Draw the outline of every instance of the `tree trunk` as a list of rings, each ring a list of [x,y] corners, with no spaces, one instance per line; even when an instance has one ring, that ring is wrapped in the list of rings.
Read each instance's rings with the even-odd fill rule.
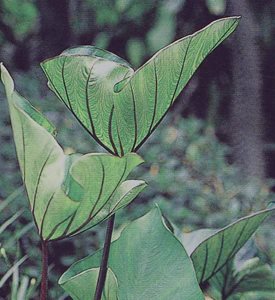
[[[265,163],[263,145],[263,134],[264,130],[262,110],[262,82],[260,60],[260,50],[257,44],[259,29],[247,0],[228,0],[228,11],[229,15],[243,15],[239,27],[234,35],[230,39],[230,43],[232,51],[232,89],[231,118],[231,138],[234,149],[234,156],[235,160],[240,166],[246,175],[255,177],[264,178],[265,174]]]

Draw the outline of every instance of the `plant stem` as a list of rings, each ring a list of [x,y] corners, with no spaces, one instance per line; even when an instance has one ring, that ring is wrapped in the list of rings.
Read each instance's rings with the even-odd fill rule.
[[[106,278],[108,266],[109,253],[110,249],[112,235],[114,224],[115,218],[115,214],[114,214],[109,218],[108,222],[105,237],[105,239],[103,251],[101,262],[100,269],[98,277],[96,289],[94,297],[94,300],[101,300],[102,293],[104,288]]]
[[[48,242],[46,241],[41,241],[42,249],[42,272],[41,285],[40,296],[40,300],[47,300],[48,288]]]

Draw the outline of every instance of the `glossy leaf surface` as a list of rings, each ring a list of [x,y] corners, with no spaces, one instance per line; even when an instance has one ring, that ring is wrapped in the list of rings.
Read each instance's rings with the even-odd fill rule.
[[[186,252],[181,244],[164,224],[161,213],[158,208],[154,208],[149,213],[133,222],[123,230],[120,237],[111,244],[111,248],[109,260],[109,265],[117,279],[119,289],[118,296],[118,300],[142,300],[147,299],[154,300],[165,300],[169,299],[178,300],[188,300],[193,299],[200,300],[204,299],[203,295],[199,287],[191,261]],[[87,281],[83,275],[90,270],[99,266],[102,251],[98,251],[93,255],[87,257],[74,264],[64,273],[59,282],[66,291],[70,292],[70,287],[72,283],[80,290],[87,286]],[[88,296],[82,300],[89,300]],[[74,293],[78,293],[77,289]]]
[[[198,281],[202,284],[207,281],[213,276],[234,257],[235,254],[239,251],[260,225],[272,212],[274,208],[264,210],[246,217],[242,218],[220,230],[201,230],[197,232],[190,233],[185,235],[182,240],[184,245],[189,245],[187,247],[195,268]]]
[[[64,51],[61,55],[45,61],[41,65],[48,79],[49,86],[74,114],[79,121],[102,146],[112,153],[122,156],[127,153],[137,150],[145,141],[163,118],[169,108],[186,85],[203,60],[224,40],[234,31],[238,24],[238,16],[217,20],[198,32],[178,40],[159,51],[141,67],[135,71],[121,58],[107,51],[91,46],[83,46]]]
[[[35,222],[40,234],[43,239],[50,240],[72,235],[89,228],[97,224],[111,215],[118,209],[123,207],[133,200],[136,196],[145,186],[144,181],[130,180],[124,181],[129,174],[142,160],[138,155],[131,153],[122,158],[117,157],[107,154],[66,155],[56,141],[53,135],[55,128],[44,116],[14,90],[14,83],[5,67],[1,64],[1,78],[4,83],[8,100],[14,136],[19,163]]]

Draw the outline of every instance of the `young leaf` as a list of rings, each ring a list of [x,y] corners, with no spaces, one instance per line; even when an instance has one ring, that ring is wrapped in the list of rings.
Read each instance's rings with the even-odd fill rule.
[[[1,63],[1,78],[5,86],[9,105],[14,136],[19,163],[35,222],[42,239],[49,240],[70,236],[94,226],[111,215],[118,209],[126,205],[133,200],[136,196],[146,185],[143,181],[133,180],[124,181],[133,169],[143,161],[138,155],[131,153],[122,158],[117,157],[107,154],[91,154],[66,156],[52,135],[55,131],[53,125],[26,100],[20,96],[14,89],[14,82],[6,69]]]
[[[99,268],[93,268],[85,271],[81,274],[81,282],[76,280],[72,280],[66,284],[66,290],[74,300],[79,300],[92,299],[95,293],[98,276]],[[101,300],[118,300],[117,294],[118,292],[118,287],[117,280],[113,272],[108,268],[106,279],[102,296]]]
[[[118,239],[112,243],[109,258],[109,266],[116,276],[119,288],[118,293],[118,299],[123,300],[135,300],[139,299],[162,300],[172,299],[177,300],[204,299],[203,295],[199,287],[191,261],[181,244],[165,225],[159,208],[153,208],[149,213],[133,222],[125,228]],[[89,286],[85,277],[85,273],[99,266],[102,251],[98,251],[93,255],[87,257],[72,265],[62,276],[59,281],[60,285],[70,294],[72,283],[75,288],[74,293],[78,294],[80,290],[87,289]],[[83,295],[82,300],[86,300],[90,299],[91,291],[85,295]]]
[[[224,266],[230,261],[257,229],[264,220],[272,213],[275,208],[270,208],[240,219],[233,223],[219,230],[209,231],[201,230],[197,232],[196,231],[185,235],[182,240],[185,246],[193,240],[192,244],[188,246],[190,255],[193,262],[197,277],[198,280],[201,284],[207,281],[219,271]]]
[[[216,275],[211,278],[210,283],[210,293],[215,294],[215,299],[220,300],[226,299],[230,300],[243,299],[251,293],[258,296],[258,299],[263,299],[265,295],[270,294],[270,295],[275,294],[275,279],[271,269],[269,265],[263,263],[257,258],[252,258],[245,262],[245,263],[238,272],[235,268],[232,260],[224,266]]]
[[[120,156],[136,150],[141,146],[154,130],[204,59],[237,28],[239,17],[231,17],[218,20],[199,31],[193,34],[178,40],[157,52],[154,56],[135,72],[126,61],[109,52],[92,46],[83,46],[67,50],[57,57],[44,61],[41,65],[48,79],[48,85],[73,113],[80,122],[97,141],[110,152]]]

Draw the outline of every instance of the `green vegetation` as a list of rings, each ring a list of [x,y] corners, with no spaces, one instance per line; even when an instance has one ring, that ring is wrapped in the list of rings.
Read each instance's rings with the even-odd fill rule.
[[[0,5],[0,40],[4,45],[0,52],[11,66],[25,70],[39,61],[73,44],[90,44],[91,39],[96,46],[74,47],[42,63],[42,67],[49,81],[49,86],[63,103],[44,88],[46,82],[38,69],[34,66],[29,73],[14,73],[17,90],[32,100],[36,109],[14,91],[14,84],[5,68],[1,65],[1,76],[6,88],[19,164],[28,196],[23,193],[15,152],[10,139],[11,131],[6,102],[1,106],[0,125],[1,148],[0,153],[0,299],[38,299],[41,279],[45,284],[45,260],[42,274],[39,260],[41,239],[45,259],[45,249],[49,248],[49,299],[70,299],[67,293],[74,299],[93,299],[93,295],[98,292],[98,278],[102,270],[102,246],[106,223],[102,222],[115,212],[117,216],[102,299],[171,299],[204,299],[204,294],[214,299],[238,299],[271,300],[274,293],[274,267],[275,255],[271,213],[274,208],[265,209],[274,196],[270,189],[273,181],[249,177],[250,173],[231,162],[235,159],[233,150],[218,139],[216,133],[225,134],[222,115],[218,112],[223,96],[228,97],[223,84],[230,78],[224,73],[217,72],[217,64],[224,70],[229,70],[227,64],[212,63],[213,74],[202,71],[190,84],[185,94],[186,102],[177,101],[168,116],[163,119],[176,97],[183,97],[180,93],[204,58],[236,28],[236,18],[221,19],[197,33],[182,39],[161,50],[146,63],[135,71],[154,52],[195,27],[197,10],[193,11],[189,1],[153,1],[149,6],[133,1],[102,1],[75,1],[73,9],[66,1],[61,0],[63,15],[56,19],[56,34],[50,37],[50,18],[61,11],[53,2],[52,7],[42,1],[22,1],[22,10],[15,9],[19,1],[3,1]],[[193,117],[194,105],[188,92],[198,84],[202,91],[200,103],[208,103],[206,121]],[[203,1],[199,5],[207,7],[211,16],[224,14],[226,1]],[[123,58],[96,47],[102,47],[129,59],[133,68]],[[260,233],[249,239],[266,217],[271,217],[259,229]],[[184,16],[184,23],[190,27],[186,32],[181,27],[185,11],[191,13]],[[230,56],[225,46],[221,51],[223,59]],[[211,68],[211,55],[203,69]],[[32,51],[26,51],[30,45],[35,45]],[[139,150],[140,156],[129,152]],[[101,146],[115,156],[105,153]],[[28,197],[32,214],[28,210]],[[58,136],[52,122],[57,126]],[[158,206],[148,211],[157,202]],[[73,115],[81,122],[77,124]],[[162,119],[159,129],[154,131]],[[261,161],[256,155],[254,161]]]
[[[122,156],[130,152],[137,151],[150,135],[160,122],[168,110],[206,56],[211,52],[236,29],[238,18],[227,18],[214,22],[199,32],[176,41],[158,52],[135,72],[125,61],[111,53],[92,47],[85,46],[64,51],[60,56],[43,62],[42,67],[49,81],[49,86],[74,114],[82,124],[101,145],[115,155]]]
[[[144,216],[133,222],[125,228],[118,239],[112,243],[109,261],[109,267],[114,273],[117,279],[117,286],[112,288],[114,289],[108,293],[112,295],[118,293],[118,299],[158,299],[165,300],[173,297],[173,299],[204,299],[199,287],[191,261],[186,252],[180,243],[169,230],[162,218],[159,208],[154,208]],[[92,287],[86,284],[89,279],[89,274],[99,266],[102,254],[100,250],[93,255],[77,262],[61,277],[59,282],[64,289],[69,292],[73,299],[90,299],[92,294]]]

